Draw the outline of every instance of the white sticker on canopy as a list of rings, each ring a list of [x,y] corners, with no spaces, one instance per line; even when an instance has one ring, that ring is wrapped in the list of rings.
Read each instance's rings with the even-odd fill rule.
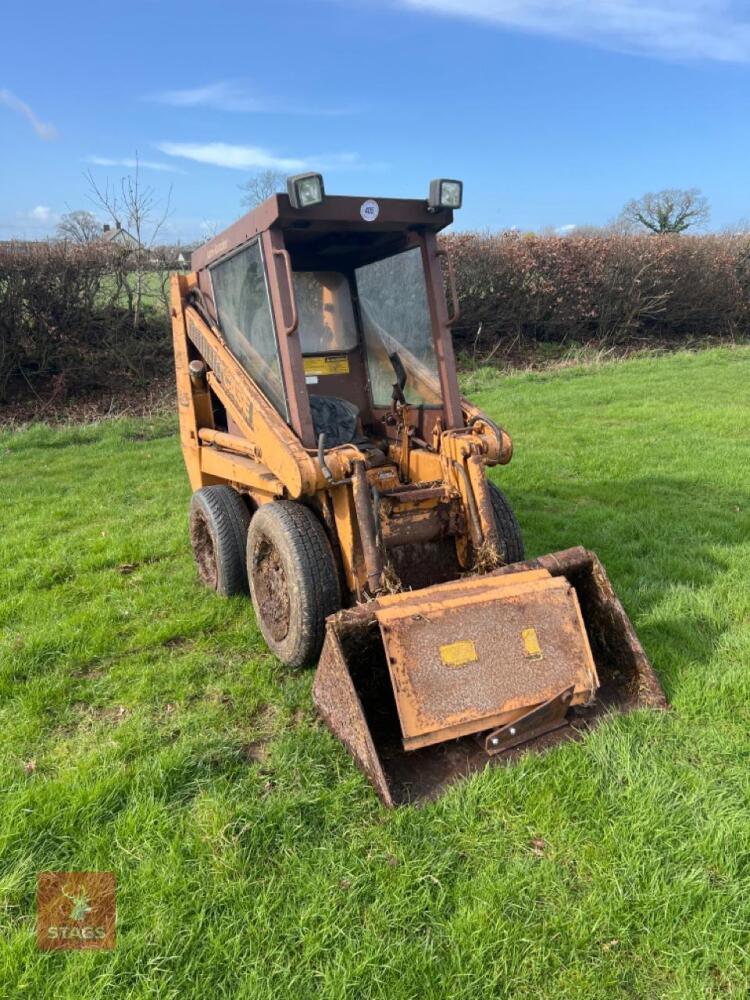
[[[362,203],[360,210],[360,214],[363,220],[367,222],[373,222],[378,218],[379,212],[379,206],[377,202],[371,198]]]

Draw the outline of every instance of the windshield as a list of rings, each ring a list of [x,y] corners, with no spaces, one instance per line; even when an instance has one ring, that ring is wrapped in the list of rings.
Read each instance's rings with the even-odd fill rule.
[[[374,406],[386,407],[391,405],[392,389],[396,374],[390,355],[397,353],[407,375],[404,396],[409,404],[441,405],[437,365],[433,343],[432,326],[426,291],[421,249],[415,248],[398,255],[358,268],[355,273],[366,351],[372,399]]]
[[[313,271],[293,273],[294,290],[298,309],[300,345],[303,355],[351,350],[357,346],[358,338],[348,279],[339,272]]]

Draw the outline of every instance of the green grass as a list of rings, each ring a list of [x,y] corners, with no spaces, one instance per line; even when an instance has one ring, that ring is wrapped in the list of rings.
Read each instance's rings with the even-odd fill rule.
[[[584,740],[475,777],[425,808],[385,811],[344,750],[313,715],[310,672],[287,671],[265,650],[245,600],[220,601],[197,586],[186,536],[188,489],[172,418],[51,429],[40,425],[0,438],[0,996],[78,1000],[91,997],[308,998],[553,998],[747,997],[750,971],[750,351],[738,348],[507,378],[480,373],[472,378],[474,398],[515,435],[513,464],[492,473],[515,503],[530,555],[582,543],[600,553],[666,688],[673,711],[619,717]],[[114,952],[39,952],[34,937],[36,872],[47,869],[114,870],[118,879],[118,945]]]

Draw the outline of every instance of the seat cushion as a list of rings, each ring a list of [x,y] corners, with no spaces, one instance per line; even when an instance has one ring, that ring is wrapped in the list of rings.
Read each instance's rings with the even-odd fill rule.
[[[325,443],[328,448],[354,442],[357,437],[357,427],[359,416],[359,410],[357,406],[347,400],[337,397],[310,394],[309,399],[314,432],[317,439],[321,433],[325,434]]]

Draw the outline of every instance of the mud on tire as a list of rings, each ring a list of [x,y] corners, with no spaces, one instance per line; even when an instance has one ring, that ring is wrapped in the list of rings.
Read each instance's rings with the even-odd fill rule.
[[[513,511],[506,497],[495,484],[488,480],[488,485],[493,512],[499,540],[501,558],[505,565],[524,560],[524,545],[520,527]]]
[[[238,492],[226,485],[213,485],[197,490],[191,498],[189,519],[191,543],[201,582],[223,596],[231,596],[248,590],[245,558],[246,542],[250,517],[249,507]]]
[[[270,650],[289,666],[298,667],[314,663],[319,656],[324,636],[325,618],[341,608],[340,586],[332,549],[323,528],[313,513],[301,504],[287,501],[277,501],[261,506],[251,521],[247,543],[247,572],[251,595],[259,627]]]

